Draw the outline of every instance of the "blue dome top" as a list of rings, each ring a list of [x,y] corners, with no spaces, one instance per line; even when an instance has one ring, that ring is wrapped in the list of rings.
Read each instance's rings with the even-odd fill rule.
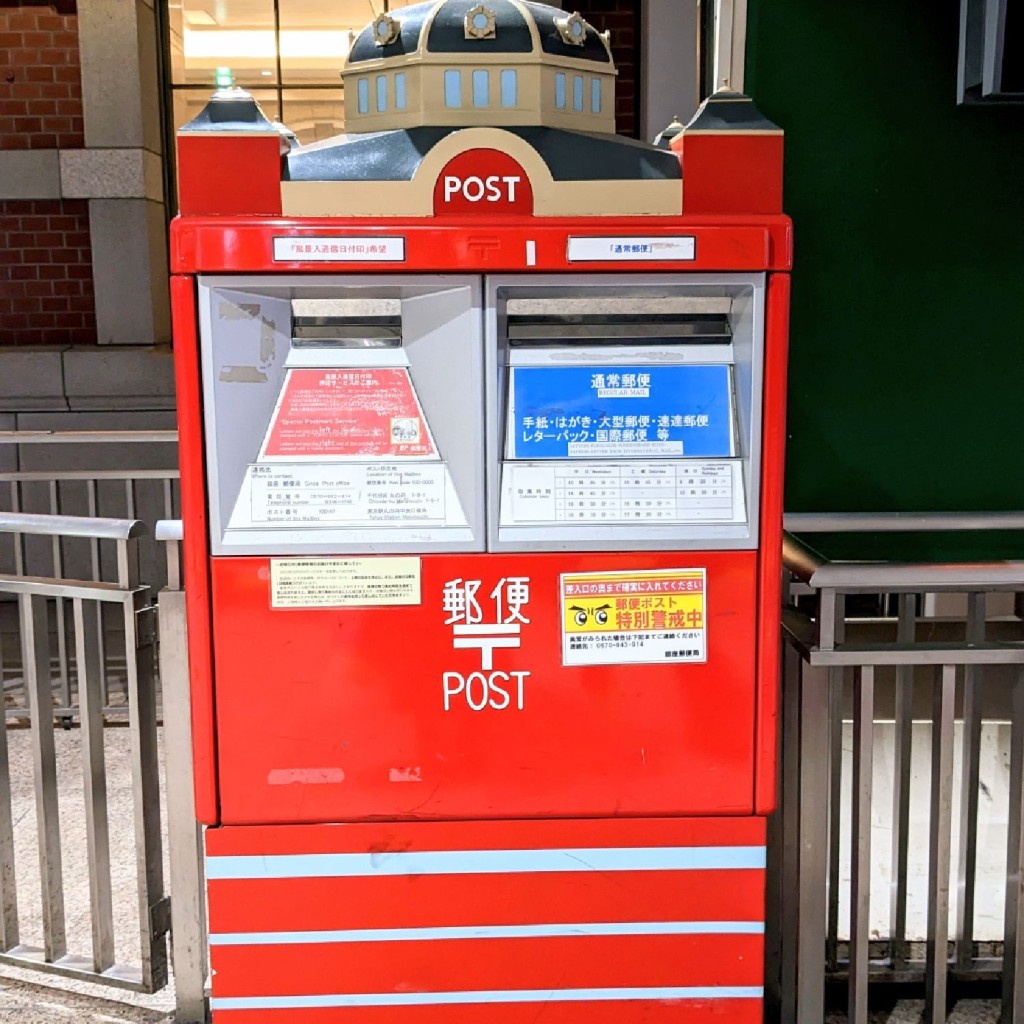
[[[534,23],[544,53],[565,58],[611,63],[607,47],[598,33],[587,24],[582,46],[569,43],[563,37],[555,20],[568,17],[567,12],[546,4],[530,2],[515,3],[510,0],[483,0],[483,5],[494,14],[495,30],[493,38],[466,38],[465,15],[482,0],[434,0],[395,11],[392,16],[401,26],[397,39],[383,46],[377,46],[371,25],[366,27],[355,40],[348,58],[349,64],[412,54],[420,48],[422,34],[429,23],[425,49],[431,53],[473,54],[530,53],[535,49],[529,21]]]

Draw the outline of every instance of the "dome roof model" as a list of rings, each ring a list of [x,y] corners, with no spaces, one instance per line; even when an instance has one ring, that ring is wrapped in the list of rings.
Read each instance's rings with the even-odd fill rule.
[[[607,133],[614,133],[614,81],[616,73],[607,35],[600,34],[578,14],[529,0],[434,0],[380,15],[355,38],[344,68],[346,121],[349,134],[424,126],[533,125]]]
[[[582,19],[550,5],[519,0],[491,0],[488,4],[474,0],[433,0],[407,7],[390,15],[383,15],[357,36],[349,55],[348,64],[411,54],[423,50],[435,53],[483,54],[544,52],[551,55],[611,63],[611,54],[606,39]],[[398,23],[399,31],[382,44],[378,25],[389,21]]]
[[[281,170],[281,210],[285,216],[412,217],[453,216],[456,193],[465,196],[468,210],[485,212],[502,197],[496,183],[504,182],[508,190],[504,212],[539,217],[678,216],[682,208],[682,172],[676,153],[615,134],[615,69],[607,34],[600,34],[578,14],[528,0],[433,0],[379,15],[355,38],[343,70],[346,132],[330,140],[285,149]],[[214,100],[182,133],[281,133],[249,95],[231,93]]]

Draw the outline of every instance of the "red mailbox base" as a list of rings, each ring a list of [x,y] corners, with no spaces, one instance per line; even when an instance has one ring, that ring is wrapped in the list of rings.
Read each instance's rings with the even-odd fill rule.
[[[548,1021],[560,1024],[694,1024],[705,1021],[760,1022],[762,1012],[765,824],[762,818],[378,823],[347,825],[246,826],[211,829],[207,834],[214,1021],[218,1024],[464,1024]]]

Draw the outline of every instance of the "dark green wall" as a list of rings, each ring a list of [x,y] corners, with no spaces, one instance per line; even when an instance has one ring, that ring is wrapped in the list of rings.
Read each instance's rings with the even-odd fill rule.
[[[956,106],[958,0],[867,0],[750,0],[746,92],[786,133],[786,210],[795,221],[796,257],[793,282],[787,504],[788,511],[1024,509],[1024,109]]]

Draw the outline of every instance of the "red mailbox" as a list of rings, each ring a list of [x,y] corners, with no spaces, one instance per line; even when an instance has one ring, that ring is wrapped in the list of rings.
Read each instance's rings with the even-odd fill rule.
[[[668,151],[613,135],[613,66],[607,41],[578,16],[519,0],[440,0],[381,16],[354,41],[344,71],[348,135],[300,147],[243,92],[226,89],[178,136],[182,213],[173,226],[173,273],[197,798],[206,831],[214,1017],[218,1024],[372,1024],[478,1021],[753,1022],[762,1016],[765,817],[774,804],[784,410],[791,225],[781,213],[781,134],[740,94],[713,95]]]

